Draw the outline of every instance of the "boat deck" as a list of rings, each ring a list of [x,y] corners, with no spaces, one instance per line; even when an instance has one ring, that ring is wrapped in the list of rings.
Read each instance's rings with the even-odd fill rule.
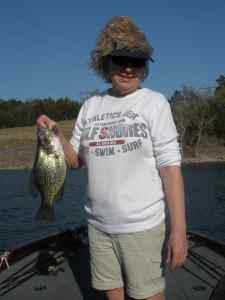
[[[88,244],[82,242],[80,236],[71,231],[60,234],[31,244],[16,250],[9,257],[9,261],[10,267],[3,270],[0,274],[0,299],[9,300],[16,300],[21,299],[26,300],[37,299],[60,300],[64,297],[71,299],[82,300],[105,300],[104,296],[91,288],[90,281]],[[187,262],[185,266],[173,272],[166,270],[166,300],[225,300],[225,290],[224,286],[225,276],[225,246],[224,244],[193,233],[189,236],[189,253]]]
[[[189,252],[186,264],[181,268],[173,272],[168,271],[166,276],[167,284],[167,299],[177,299],[219,300],[225,299],[225,251],[224,244],[218,242],[196,234],[194,234],[189,237]]]

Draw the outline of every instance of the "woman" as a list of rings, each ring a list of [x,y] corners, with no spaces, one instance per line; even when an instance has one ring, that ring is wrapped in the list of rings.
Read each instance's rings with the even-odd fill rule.
[[[88,200],[85,208],[87,215],[89,234],[92,282],[94,289],[104,290],[109,300],[124,300],[126,295],[131,299],[161,300],[165,299],[164,293],[165,285],[164,272],[165,226],[166,206],[168,208],[170,219],[170,231],[166,247],[167,253],[166,260],[170,265],[172,269],[183,265],[187,254],[186,230],[183,183],[180,168],[181,159],[177,139],[177,133],[173,120],[168,102],[163,95],[146,88],[141,88],[140,84],[148,75],[149,61],[153,61],[152,56],[153,51],[144,34],[129,17],[113,17],[105,27],[98,40],[96,47],[91,56],[91,67],[113,87],[100,95],[92,97],[86,101],[82,107],[76,122],[70,142],[66,141],[58,125],[54,121],[43,115],[38,118],[37,125],[42,126],[57,127],[69,165],[74,168],[78,167],[81,160],[88,168]]]

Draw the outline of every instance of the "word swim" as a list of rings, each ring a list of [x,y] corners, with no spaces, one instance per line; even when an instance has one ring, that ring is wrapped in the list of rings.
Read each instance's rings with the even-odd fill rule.
[[[128,125],[122,124],[118,124],[113,126],[103,127],[99,127],[97,126],[85,128],[83,134],[83,138],[86,140],[105,139],[109,139],[127,137],[136,137],[145,138],[145,140],[148,136],[148,130],[146,124],[142,123],[135,123]]]
[[[105,147],[103,148],[96,148],[95,151],[95,155],[98,156],[102,157],[103,156],[108,156],[115,155],[115,152],[114,147]]]

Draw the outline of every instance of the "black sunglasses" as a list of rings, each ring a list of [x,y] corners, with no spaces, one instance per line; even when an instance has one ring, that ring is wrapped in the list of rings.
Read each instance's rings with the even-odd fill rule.
[[[116,66],[123,67],[130,66],[134,68],[142,68],[146,66],[146,60],[141,58],[137,58],[124,56],[111,56],[111,60]]]

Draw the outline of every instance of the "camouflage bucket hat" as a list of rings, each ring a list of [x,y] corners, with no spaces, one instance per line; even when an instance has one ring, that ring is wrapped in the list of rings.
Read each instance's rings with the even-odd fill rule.
[[[91,53],[91,60],[90,67],[99,75],[105,79],[104,68],[104,63],[109,56],[128,56],[133,57],[140,58],[153,61],[152,57],[153,49],[147,40],[145,35],[138,27],[130,17],[126,16],[115,16],[108,22],[103,30],[100,34],[97,40],[96,47]]]

